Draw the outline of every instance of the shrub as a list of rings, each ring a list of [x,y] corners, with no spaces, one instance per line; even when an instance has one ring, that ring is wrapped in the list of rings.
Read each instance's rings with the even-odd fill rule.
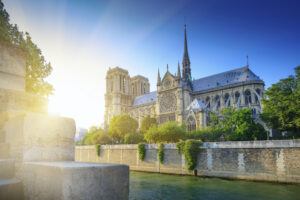
[[[95,147],[97,155],[98,156],[100,156],[100,152],[101,144],[96,144]]]
[[[178,154],[182,153],[183,152],[184,144],[185,146],[185,141],[181,141],[181,142],[176,143],[176,146]]]
[[[89,129],[85,134],[84,138],[80,141],[77,142],[77,144],[86,145],[103,144],[109,144],[113,141],[112,140],[109,134],[109,133],[100,128],[98,128],[94,126],[93,126],[89,128]]]
[[[161,143],[159,145],[158,151],[159,149],[158,154],[159,162],[162,163],[163,163],[164,157],[164,145],[165,144]]]
[[[139,158],[142,162],[144,160],[146,151],[145,147],[145,143],[138,143],[138,147],[137,145]]]
[[[177,122],[173,121],[171,121],[158,126],[160,127],[153,126],[146,132],[145,137],[146,141],[149,142],[155,142],[153,143],[162,142],[178,142],[180,139],[184,139],[185,137],[185,131],[183,127],[179,126]]]
[[[222,136],[223,132],[222,130],[217,129],[215,130],[209,127],[201,130],[196,130],[189,132],[186,133],[186,139],[191,139],[200,140],[204,142],[207,142],[220,141],[220,137]]]
[[[109,130],[108,130],[114,140],[114,142],[122,142],[124,138],[125,134],[130,133],[136,132],[136,131],[138,127],[138,122],[127,114],[120,114],[122,115],[114,116],[111,120],[109,126]]]
[[[151,126],[157,126],[157,122],[155,118],[152,118],[149,116],[145,117],[144,117],[141,122],[141,131],[142,133],[146,133],[149,129]]]
[[[160,129],[156,126],[151,126],[144,136],[144,137],[147,142],[156,143],[160,141],[161,141],[161,136]]]
[[[139,133],[127,133],[124,137],[124,143],[127,144],[137,144],[141,142],[144,142],[144,138],[143,134]]]
[[[186,160],[187,169],[190,171],[194,170],[196,168],[197,164],[197,156],[200,150],[200,146],[202,145],[202,142],[197,140],[191,139],[185,141],[177,143],[176,145],[178,152],[179,153],[183,152],[184,156]]]

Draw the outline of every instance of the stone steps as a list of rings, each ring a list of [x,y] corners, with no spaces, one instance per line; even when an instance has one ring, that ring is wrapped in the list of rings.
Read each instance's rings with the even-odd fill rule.
[[[23,200],[24,198],[23,185],[21,181],[19,179],[15,178],[12,178],[8,179],[0,179],[0,199],[7,200]]]
[[[10,156],[9,150],[10,152],[9,144],[5,143],[0,143],[0,158],[9,158]]]

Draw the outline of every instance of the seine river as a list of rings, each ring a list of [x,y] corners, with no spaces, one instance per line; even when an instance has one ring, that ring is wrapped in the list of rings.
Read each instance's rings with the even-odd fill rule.
[[[131,172],[130,173],[130,200],[197,200],[201,199],[206,200],[261,200],[295,200],[300,199],[300,185],[271,183],[246,181],[228,180],[216,178],[205,178],[190,176],[168,175],[155,173]]]

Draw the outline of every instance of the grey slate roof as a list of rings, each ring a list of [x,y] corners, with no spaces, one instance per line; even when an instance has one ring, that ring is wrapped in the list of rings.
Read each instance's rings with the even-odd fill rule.
[[[137,106],[145,104],[151,103],[156,101],[156,91],[152,91],[154,92],[151,92],[142,96],[135,97],[134,101],[133,106]]]
[[[196,98],[191,102],[191,104],[185,109],[187,110],[191,110],[189,109],[196,110],[205,109],[206,107],[206,106],[200,99]]]
[[[206,77],[195,80],[192,82],[193,86],[193,92],[198,92],[206,90],[213,89],[218,87],[222,87],[230,85],[244,82],[249,81],[259,81],[263,83],[263,81],[256,75],[246,66],[241,68],[236,69]]]

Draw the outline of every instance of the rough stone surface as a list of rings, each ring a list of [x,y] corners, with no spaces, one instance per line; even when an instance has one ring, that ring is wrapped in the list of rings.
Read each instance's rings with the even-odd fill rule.
[[[14,178],[10,179],[0,179],[0,199],[3,200],[22,200],[24,196],[23,193],[23,186],[22,182],[18,179]]]
[[[0,88],[10,89],[22,91],[25,91],[25,85],[26,61],[24,52],[19,48],[13,45],[8,44],[4,42],[0,42]]]
[[[11,156],[15,158],[19,161],[74,161],[74,145],[75,125],[75,121],[72,119],[45,115],[41,114],[33,113],[27,113],[20,116],[12,119],[7,122],[4,128],[6,135],[6,142],[10,144],[11,152]]]
[[[6,179],[13,178],[15,170],[15,166],[14,159],[0,159],[0,180],[2,179]]]
[[[129,171],[128,166],[122,165],[89,163],[67,162],[23,162],[23,181],[25,186],[24,191],[26,199],[37,200],[43,199],[44,200],[54,200],[52,199],[61,200],[127,200],[129,193]]]
[[[300,141],[296,140],[284,140],[282,141],[259,141],[204,143],[200,150],[198,157],[197,171],[199,176],[210,176],[251,180],[300,183]],[[190,172],[186,169],[184,156],[178,153],[175,144],[164,144],[164,159],[163,163],[158,163],[158,145],[146,145],[146,153],[144,161],[139,161],[138,156],[137,145],[101,145],[100,156],[96,156],[95,146],[76,146],[76,161],[126,164],[129,165],[131,170],[156,172],[174,174],[180,174],[193,175],[193,172]]]

